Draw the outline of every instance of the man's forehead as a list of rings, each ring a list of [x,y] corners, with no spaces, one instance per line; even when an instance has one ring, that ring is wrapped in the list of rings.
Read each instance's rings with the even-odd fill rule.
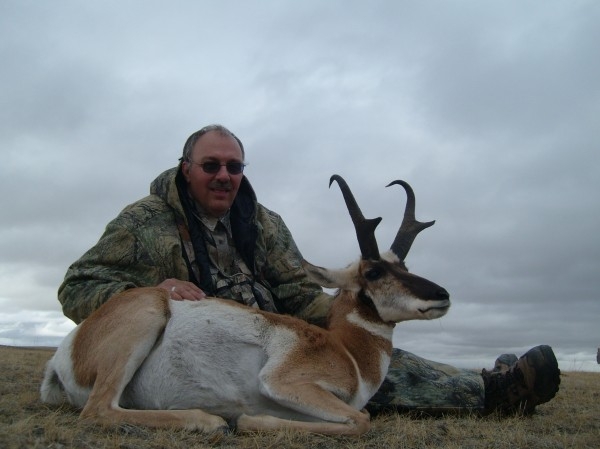
[[[198,139],[194,146],[193,151],[194,154],[200,156],[217,156],[225,153],[229,156],[234,155],[236,157],[241,159],[242,155],[242,151],[237,141],[234,137],[218,131],[209,131]]]

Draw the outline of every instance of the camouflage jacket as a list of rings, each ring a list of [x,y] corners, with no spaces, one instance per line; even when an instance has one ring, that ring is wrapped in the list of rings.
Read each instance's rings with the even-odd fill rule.
[[[109,223],[99,241],[78,260],[69,267],[64,280],[58,291],[58,298],[62,305],[64,314],[78,324],[115,293],[131,288],[156,285],[168,278],[195,281],[189,262],[185,255],[193,251],[188,220],[180,196],[177,184],[180,180],[179,168],[172,168],[159,175],[151,184],[150,195],[128,206],[113,220]],[[246,229],[251,230],[251,238],[245,237],[241,241],[243,253],[252,255],[252,270],[257,280],[272,297],[268,298],[281,313],[291,314],[315,323],[323,323],[331,303],[331,297],[322,291],[321,287],[308,279],[301,265],[302,257],[287,227],[280,216],[258,203],[248,180],[244,178],[232,210],[243,208],[243,216],[239,220]],[[199,266],[195,272],[207,273],[207,267]],[[196,254],[196,260],[207,262]],[[205,290],[207,284],[200,282],[201,287]]]

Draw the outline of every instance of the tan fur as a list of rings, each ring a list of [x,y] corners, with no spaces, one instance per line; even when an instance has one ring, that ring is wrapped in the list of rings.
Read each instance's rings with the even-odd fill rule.
[[[262,394],[267,401],[290,410],[289,419],[267,414],[233,413],[238,430],[261,430],[290,429],[328,434],[361,434],[369,429],[369,416],[359,410],[377,389],[383,380],[392,349],[391,339],[394,322],[406,319],[429,319],[444,315],[449,305],[449,299],[419,298],[405,288],[402,278],[413,282],[412,289],[426,291],[423,296],[430,296],[442,289],[429,281],[408,274],[402,266],[399,272],[391,262],[362,261],[344,270],[330,271],[306,264],[307,271],[328,282],[345,286],[332,305],[327,330],[293,317],[265,312],[229,301],[216,299],[179,303],[179,323],[194,326],[207,326],[201,338],[211,338],[211,319],[225,327],[231,341],[197,341],[195,345],[207,343],[226,351],[236,349],[237,331],[248,332],[252,339],[251,345],[262,345],[266,358],[258,376],[258,383],[249,394]],[[72,402],[84,402],[81,417],[103,425],[131,424],[158,427],[183,428],[211,432],[228,428],[224,418],[198,409],[198,405],[185,410],[135,410],[121,408],[120,402],[126,388],[157,347],[164,345],[164,333],[176,303],[170,300],[166,291],[156,288],[137,288],[114,296],[88,318],[65,339],[70,348],[60,348],[48,367],[42,389],[42,397],[54,398],[54,372],[61,372]],[[150,370],[170,369],[170,361],[164,359],[173,349],[164,349]],[[217,371],[199,372],[198,376],[215,375],[221,367],[206,359],[210,363],[203,368]],[[385,274],[374,280],[362,273],[381,268]],[[169,334],[169,341],[183,345],[187,343]],[[72,370],[64,369],[65,357],[70,357]],[[185,321],[189,313],[194,313],[195,321]],[[244,366],[239,366],[239,376],[246,376]],[[175,383],[178,392],[192,379],[183,384]],[[293,419],[292,416],[305,416],[311,420]],[[374,292],[373,300],[366,295],[368,291]],[[422,313],[420,307],[432,309]],[[91,389],[87,398],[85,388]]]
[[[155,410],[124,409],[119,405],[125,391],[138,372],[145,379],[143,370],[153,355],[157,355],[149,370],[159,376],[163,369],[171,369],[170,346],[164,347],[166,339],[192,351],[205,343],[224,351],[240,351],[238,332],[242,331],[252,338],[250,345],[261,347],[266,361],[249,361],[252,370],[260,363],[257,382],[249,392],[254,398],[246,405],[231,402],[232,409],[242,411],[229,413],[240,431],[289,429],[327,434],[361,434],[369,429],[369,416],[359,410],[382,383],[392,349],[391,339],[394,323],[406,319],[429,319],[443,316],[449,306],[447,292],[431,282],[407,273],[403,265],[398,268],[393,262],[364,260],[343,270],[326,270],[306,263],[305,268],[322,281],[343,287],[332,306],[327,330],[293,317],[265,312],[229,301],[212,298],[196,302],[172,302],[164,290],[157,288],[137,288],[114,296],[96,311],[67,337],[48,366],[42,389],[42,398],[55,399],[55,373],[62,373],[62,381],[72,403],[83,403],[82,418],[104,425],[132,424],[149,426],[193,429],[205,432],[219,431],[228,428],[225,418],[200,410],[202,400],[183,410]],[[166,333],[175,305],[179,310],[177,323],[203,330],[202,339],[192,344],[181,340],[189,335]],[[218,352],[202,366],[211,372],[198,372],[197,376],[211,375],[220,380],[219,369],[239,370],[239,376],[230,379],[241,383],[232,388],[244,388],[243,377],[247,375],[244,366],[221,367],[216,363],[220,356]],[[210,340],[212,321],[223,327],[232,340]],[[278,409],[279,415],[261,413],[256,404],[264,400],[268,410]],[[365,273],[380,268],[384,274],[376,279],[370,279]],[[181,392],[192,378],[180,382],[175,379],[175,392]],[[255,407],[252,416],[243,411],[247,407]],[[219,402],[217,408],[225,412],[228,406]],[[144,386],[141,394],[148,394],[149,383]],[[223,397],[237,400],[224,390]],[[442,292],[443,298],[437,300],[435,292]],[[423,298],[413,292],[421,291]],[[192,322],[186,316],[192,313]]]
[[[94,386],[96,375],[103,365],[112,362],[114,368],[129,358],[137,341],[146,339],[150,336],[154,337],[163,330],[169,318],[168,294],[163,289],[148,288],[144,289],[127,290],[114,296],[82,323],[73,342],[73,358],[75,378],[81,386]],[[108,353],[120,359],[106,360]],[[121,348],[117,354],[113,349],[114,344]],[[95,351],[88,351],[90,347],[94,347]]]
[[[117,405],[123,390],[147,355],[162,332],[170,316],[169,297],[165,290],[154,288],[131,289],[114,296],[82,323],[73,343],[73,359],[75,378],[80,385],[93,387],[86,405],[82,411],[81,417],[105,425],[117,425],[124,422],[136,425],[144,425],[154,427],[176,427],[208,431],[213,431],[226,425],[224,420],[199,410],[161,411],[124,410]],[[133,354],[137,354],[133,364],[131,358]]]
[[[105,425],[117,425],[121,423],[159,427],[185,428],[209,432],[224,428],[228,425],[222,418],[197,410],[129,410],[119,407],[118,402],[123,390],[160,336],[169,319],[168,296],[164,290],[153,288],[131,289],[113,297],[82,323],[73,341],[72,353],[75,377],[80,385],[93,387],[80,417]],[[338,394],[348,397],[356,392],[358,382],[355,367],[347,353],[360,354],[361,363],[373,358],[369,370],[360,374],[374,382],[379,382],[378,355],[373,346],[384,348],[389,353],[392,347],[389,343],[353,325],[339,328],[331,332],[291,317],[259,311],[231,302],[231,307],[238,307],[250,313],[263,315],[271,325],[286,327],[299,335],[299,344],[290,350],[286,363],[275,370],[269,379],[273,395],[279,398],[297,398],[295,392],[302,390],[301,406],[310,409],[319,403],[323,404],[321,416],[324,420],[345,417],[340,423],[323,422],[319,423],[292,421],[264,415],[254,416],[242,415],[237,421],[238,430],[261,430],[290,429],[328,434],[361,434],[370,428],[368,413],[358,411],[340,400],[332,393],[324,389],[321,385],[335,385]],[[342,315],[351,311],[357,304],[338,297],[337,306]],[[132,354],[136,360],[132,363]]]

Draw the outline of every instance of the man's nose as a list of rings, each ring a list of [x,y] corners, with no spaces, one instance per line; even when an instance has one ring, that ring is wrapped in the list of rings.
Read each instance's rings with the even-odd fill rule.
[[[221,165],[219,168],[218,172],[215,175],[216,178],[221,179],[229,179],[229,173],[226,165]]]

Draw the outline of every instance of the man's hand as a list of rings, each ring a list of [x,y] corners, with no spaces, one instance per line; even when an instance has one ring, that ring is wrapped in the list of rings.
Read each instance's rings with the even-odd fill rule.
[[[165,280],[156,286],[162,288],[168,291],[171,299],[176,300],[200,300],[206,297],[206,294],[197,286],[191,282],[171,278]]]

